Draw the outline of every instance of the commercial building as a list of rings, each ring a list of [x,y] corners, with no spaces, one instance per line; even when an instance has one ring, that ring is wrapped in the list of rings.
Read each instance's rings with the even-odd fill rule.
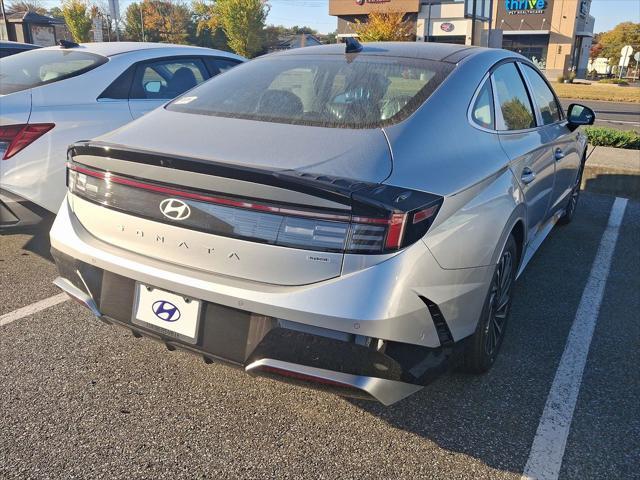
[[[502,31],[503,39],[502,44],[503,48],[516,51],[533,60],[551,78],[574,71],[579,77],[585,77],[593,34],[594,18],[589,14],[590,10],[591,0],[498,0],[496,4],[494,28]]]
[[[329,13],[338,17],[338,36],[354,36],[353,24],[357,20],[365,23],[371,11],[392,11],[405,13],[405,19],[415,25],[416,41],[453,43],[497,47],[515,51],[531,59],[551,78],[574,71],[579,76],[585,76],[593,32],[594,18],[589,15],[591,0],[329,0]]]

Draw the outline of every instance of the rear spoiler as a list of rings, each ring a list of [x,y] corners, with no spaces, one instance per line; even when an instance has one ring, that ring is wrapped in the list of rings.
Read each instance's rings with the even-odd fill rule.
[[[86,163],[79,156],[99,157],[238,180],[255,184],[281,188],[328,200],[344,206],[349,210],[351,222],[360,225],[375,225],[386,230],[379,234],[385,236],[385,251],[391,251],[407,246],[423,237],[435,218],[443,201],[442,197],[434,194],[382,184],[376,184],[355,180],[288,170],[274,171],[208,160],[145,151],[108,143],[87,141],[73,144],[69,149],[68,156],[71,161],[70,170],[83,171],[83,166],[95,169],[86,172],[97,178],[107,178],[107,174],[114,174],[114,183],[119,172],[104,171],[104,162],[101,171],[95,171],[96,166]],[[119,179],[119,183],[136,183],[145,188],[156,190],[162,186],[141,185],[146,179],[131,177]],[[365,241],[375,233],[364,227],[359,240]],[[203,196],[196,192],[182,193],[190,198]],[[316,216],[325,215],[327,211],[315,213]],[[215,203],[222,200],[210,198]],[[169,183],[164,187],[176,186]],[[237,203],[243,204],[244,198]],[[207,189],[206,193],[215,193]]]
[[[282,188],[312,195],[346,205],[352,204],[351,196],[357,191],[370,189],[379,185],[369,183],[321,175],[315,175],[290,171],[274,171],[214,161],[142,150],[104,142],[88,141],[82,141],[69,146],[68,157],[73,157],[85,155],[104,157],[131,162],[239,180]]]

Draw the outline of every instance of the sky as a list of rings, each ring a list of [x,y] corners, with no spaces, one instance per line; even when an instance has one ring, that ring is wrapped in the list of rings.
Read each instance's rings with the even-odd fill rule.
[[[337,24],[336,17],[328,16],[328,0],[267,0],[271,7],[266,23],[271,24],[290,26],[297,25],[301,26],[306,25],[322,33],[328,33],[336,30]],[[640,23],[640,0],[592,0],[591,13],[596,18],[594,32],[601,32],[609,30],[619,23],[625,21],[632,21]],[[45,0],[41,2],[47,7],[60,6],[61,0]],[[132,0],[120,0],[121,15]]]

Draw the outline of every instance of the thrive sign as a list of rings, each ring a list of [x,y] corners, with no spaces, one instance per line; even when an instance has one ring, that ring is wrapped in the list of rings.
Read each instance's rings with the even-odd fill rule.
[[[508,14],[512,15],[515,14],[540,14],[544,13],[548,3],[544,0],[505,0],[505,8]]]

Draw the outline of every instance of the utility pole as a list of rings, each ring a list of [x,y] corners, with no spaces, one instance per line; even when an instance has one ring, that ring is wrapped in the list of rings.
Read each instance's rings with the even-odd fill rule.
[[[430,42],[430,34],[431,20],[431,16],[432,0],[429,0],[428,5],[428,12],[427,27],[427,31],[425,40],[426,42]]]
[[[141,25],[142,41],[145,42],[144,22],[143,18],[142,1],[139,3],[140,17]]]
[[[9,40],[8,35],[8,28],[7,17],[4,2],[4,0],[0,0],[0,8],[4,25],[3,30],[4,28],[4,34],[2,35],[2,39]]]
[[[475,45],[476,29],[477,7],[477,0],[472,0],[473,2],[472,11],[472,15],[471,20],[472,22],[471,27],[472,25],[471,34],[471,45]]]

